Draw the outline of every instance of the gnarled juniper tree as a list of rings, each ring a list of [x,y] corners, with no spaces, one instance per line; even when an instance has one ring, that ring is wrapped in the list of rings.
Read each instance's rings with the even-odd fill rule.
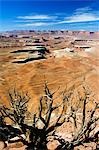
[[[13,136],[19,136],[19,138],[21,134],[25,134],[25,138],[21,139],[23,143],[27,145],[27,149],[40,150],[47,150],[47,144],[49,143],[50,139],[52,140],[56,140],[60,143],[59,144],[56,149],[57,150],[70,150],[74,149],[74,147],[78,146],[87,142],[93,141],[96,142],[98,141],[98,130],[97,132],[93,132],[97,125],[97,121],[99,120],[99,116],[94,115],[99,107],[99,105],[96,103],[94,108],[90,111],[90,113],[87,112],[87,107],[89,99],[89,94],[85,88],[83,86],[84,90],[84,95],[83,99],[79,94],[79,101],[82,101],[83,107],[80,108],[81,111],[81,116],[80,123],[78,122],[77,117],[77,112],[79,108],[78,106],[75,110],[72,105],[68,105],[71,98],[71,95],[73,95],[73,88],[68,92],[63,92],[62,95],[63,96],[59,104],[56,104],[56,102],[55,93],[58,91],[52,92],[50,91],[46,83],[45,82],[44,95],[40,98],[39,103],[39,105],[38,112],[33,114],[32,117],[32,124],[29,125],[26,121],[27,113],[28,113],[27,104],[30,98],[26,95],[22,95],[14,90],[14,92],[13,93],[9,93],[10,101],[10,108],[9,108],[5,106],[1,106],[0,112],[1,118],[0,131],[0,135],[6,131],[2,129],[6,127],[7,130],[8,130],[6,123],[4,121],[7,116],[14,124],[19,124],[19,129],[16,135],[16,130],[15,127],[10,126],[9,130],[13,130]],[[59,136],[57,131],[58,127],[61,127],[65,122],[65,126],[66,126],[66,122],[71,121],[71,119],[74,127],[74,132],[72,133],[72,137],[71,141],[69,141],[64,138]],[[66,107],[66,106],[70,107],[70,111],[68,115],[67,112],[68,114]],[[8,134],[12,134],[9,131]],[[58,112],[57,116],[56,112]],[[4,139],[7,140],[8,138]]]

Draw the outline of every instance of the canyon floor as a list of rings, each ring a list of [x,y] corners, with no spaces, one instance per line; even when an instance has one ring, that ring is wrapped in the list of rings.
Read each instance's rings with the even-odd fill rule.
[[[69,86],[75,84],[82,84],[83,80],[85,80],[86,84],[89,86],[96,97],[97,100],[99,97],[98,87],[99,83],[99,56],[98,45],[97,47],[92,49],[94,50],[90,52],[84,52],[74,53],[68,52],[61,56],[61,53],[58,49],[58,55],[57,53],[55,57],[50,57],[46,59],[42,60],[31,61],[31,62],[21,64],[13,63],[12,63],[16,56],[16,54],[12,55],[14,54],[9,53],[14,50],[12,49],[8,49],[0,50],[0,94],[1,102],[8,104],[8,91],[15,88],[16,89],[24,92],[28,92],[29,94],[33,99],[30,100],[30,103],[29,110],[34,109],[35,106],[44,89],[44,84],[46,80],[48,83],[49,88],[53,89],[51,90],[56,90],[59,86],[61,90],[64,90],[67,85]],[[34,107],[31,107],[33,103]]]
[[[14,63],[12,62],[21,56],[17,55],[19,54],[11,53],[12,52],[19,49],[20,48],[0,48],[0,104],[10,105],[9,104],[9,99],[8,92],[14,89],[26,93],[30,96],[30,100],[28,106],[28,110],[31,112],[37,110],[38,105],[40,96],[44,93],[44,82],[45,84],[46,80],[49,87],[52,91],[58,90],[58,87],[60,92],[65,90],[66,87],[70,87],[75,84],[75,88],[76,88],[84,83],[89,87],[94,96],[94,100],[98,102],[99,102],[99,87],[98,89],[99,83],[99,43],[96,43],[98,44],[94,46],[88,51],[66,52],[64,52],[64,48],[52,49],[54,50],[50,53],[53,54],[45,59],[32,61],[25,63]],[[15,148],[12,144],[12,149],[10,145],[9,150],[13,150],[17,149],[19,150],[24,149],[24,146],[19,148]],[[81,147],[77,149],[81,150],[86,149],[81,146]],[[26,57],[24,53],[22,57]],[[91,150],[90,146],[89,145],[89,150]]]

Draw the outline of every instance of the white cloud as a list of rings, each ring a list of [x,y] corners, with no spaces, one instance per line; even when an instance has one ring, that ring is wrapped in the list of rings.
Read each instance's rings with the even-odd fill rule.
[[[59,22],[62,23],[72,23],[81,22],[94,21],[98,21],[99,19],[99,12],[91,11],[93,10],[89,7],[85,7],[83,8],[76,9],[74,13],[72,13],[74,14],[68,17],[66,17],[65,16],[64,21]]]
[[[75,10],[75,14],[78,14],[88,12],[92,11],[93,10],[89,7],[82,7],[84,8],[79,8]]]
[[[61,22],[62,23],[68,23],[81,22],[94,21],[98,21],[99,19],[99,17],[94,15],[95,14],[86,13],[85,13],[78,15],[74,15],[70,17],[64,18],[67,19]]]
[[[50,19],[55,19],[56,17],[56,16],[42,15],[29,15],[25,16],[19,16],[16,18],[21,19],[26,19],[30,20],[28,19],[33,20],[43,20],[47,19],[45,20]]]
[[[35,26],[33,27],[48,26],[52,26],[64,24],[70,23],[68,24],[73,25],[74,22],[74,24],[77,23],[85,23],[86,25],[86,22],[91,21],[88,24],[91,22],[95,21],[99,21],[99,11],[94,11],[89,7],[85,7],[83,8],[79,8],[74,11],[71,15],[72,16],[63,17],[66,15],[62,13],[52,15],[42,14],[30,15],[22,16],[18,16],[16,21],[15,19],[15,22],[20,23],[19,26],[24,27],[31,27]]]
[[[25,27],[31,27],[35,26],[36,27],[43,26],[47,26],[48,24],[49,23],[41,22],[34,22],[36,23],[32,23],[22,24],[18,26]]]
[[[29,19],[25,20],[21,19],[22,20],[14,20],[14,22],[21,23],[32,23],[34,21],[32,20],[27,20]]]

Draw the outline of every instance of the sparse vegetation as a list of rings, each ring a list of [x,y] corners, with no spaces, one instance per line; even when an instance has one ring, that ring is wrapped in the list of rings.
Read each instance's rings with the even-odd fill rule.
[[[48,149],[47,145],[50,141],[54,141],[55,139],[58,143],[58,147],[54,150],[70,150],[74,149],[74,147],[81,145],[85,143],[94,142],[98,145],[98,137],[99,131],[97,131],[97,123],[99,119],[99,116],[96,115],[99,106],[96,102],[94,108],[89,111],[88,106],[89,101],[90,103],[90,95],[88,91],[85,87],[83,87],[84,95],[82,96],[78,94],[78,100],[79,100],[78,104],[75,109],[74,107],[70,101],[72,101],[74,92],[72,86],[71,90],[67,91],[61,93],[62,98],[59,104],[56,104],[56,100],[55,95],[57,91],[51,92],[48,87],[46,83],[45,82],[44,95],[40,98],[39,102],[39,106],[38,111],[39,112],[32,114],[32,122],[33,123],[29,124],[26,122],[27,114],[29,114],[27,105],[29,100],[29,96],[27,94],[25,95],[15,91],[11,92],[13,93],[9,92],[10,107],[2,106],[0,108],[0,140],[10,142],[11,138],[15,137],[17,136],[21,142],[22,141],[26,146],[27,144],[27,150],[46,150]],[[64,123],[66,127],[66,124],[70,121],[74,129],[72,133],[72,137],[70,141],[67,140],[61,136],[58,135],[57,129],[63,125]],[[8,118],[13,122],[11,125],[7,125],[6,120],[6,118]],[[79,106],[81,102],[82,106]],[[68,113],[67,110],[71,110]],[[58,112],[57,114],[56,116],[56,112]],[[22,135],[23,133],[24,137]],[[15,140],[12,141],[15,142]],[[12,125],[15,124],[14,126]],[[18,129],[17,127],[18,124]]]

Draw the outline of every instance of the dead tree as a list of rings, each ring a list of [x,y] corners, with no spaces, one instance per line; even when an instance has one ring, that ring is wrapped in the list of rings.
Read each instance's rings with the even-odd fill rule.
[[[27,149],[31,147],[32,148],[39,150],[39,149],[46,150],[47,148],[47,143],[49,142],[50,138],[51,137],[53,136],[56,129],[62,125],[65,121],[66,117],[64,116],[63,115],[65,111],[64,102],[65,98],[64,100],[63,98],[59,105],[58,103],[57,105],[53,102],[55,102],[54,95],[57,92],[55,91],[56,92],[51,92],[48,87],[46,83],[45,86],[44,91],[44,95],[40,98],[39,109],[38,114],[34,114],[33,117],[33,124],[32,129],[30,126],[30,130],[29,141],[32,141],[28,144],[28,148]],[[56,111],[58,109],[60,108],[60,112],[58,116],[54,118],[54,122],[52,116]],[[34,148],[33,146],[34,144]]]
[[[8,134],[12,134],[9,132],[13,130],[14,134],[13,136],[16,136],[15,131],[16,133],[15,127],[11,127],[13,126],[11,124],[7,129],[7,125],[4,122],[3,118],[9,117],[14,123],[19,125],[20,129],[18,130],[17,131],[17,137],[18,135],[19,137],[22,132],[24,134],[26,138],[22,139],[23,143],[27,145],[27,150],[47,150],[47,145],[50,140],[50,139],[59,141],[59,146],[57,146],[56,150],[71,150],[75,147],[91,141],[96,142],[98,141],[98,135],[99,131],[94,132],[97,125],[97,123],[99,119],[99,117],[95,116],[96,111],[99,107],[99,106],[96,102],[94,109],[91,110],[91,112],[87,112],[87,107],[89,99],[89,93],[87,93],[85,88],[84,87],[85,93],[84,97],[79,97],[79,99],[82,103],[83,105],[81,113],[81,122],[78,121],[77,118],[79,107],[79,105],[75,110],[74,106],[69,106],[68,104],[70,100],[73,93],[72,88],[71,91],[66,93],[66,91],[62,93],[63,96],[59,104],[56,104],[57,95],[55,98],[55,93],[58,91],[52,92],[50,91],[46,83],[45,82],[44,94],[40,99],[38,112],[33,114],[32,124],[30,125],[25,121],[27,112],[27,105],[29,98],[27,95],[24,96],[19,93],[14,91],[14,93],[9,93],[10,100],[10,104],[11,108],[10,108],[3,106],[1,107],[0,111],[1,117],[2,115],[1,121],[2,119],[1,128],[5,126],[7,130],[3,132],[1,131],[1,133],[5,133],[9,130]],[[71,121],[74,126],[74,132],[73,132],[71,141],[67,141],[58,135],[57,130],[60,127],[65,123],[66,125],[67,121]],[[68,106],[72,109],[71,110],[69,114],[66,113],[68,113],[66,109],[67,105]],[[58,112],[57,114],[56,116],[56,112]],[[58,97],[59,98],[60,94]]]
[[[27,108],[28,99],[29,99],[26,94],[26,96],[22,95],[14,90],[14,92],[13,93],[9,93],[10,101],[10,108],[6,107],[7,106],[2,106],[0,110],[1,115],[5,118],[7,117],[16,124],[18,124],[20,128],[20,130],[26,137],[25,141],[24,143],[28,145],[28,149],[32,148],[33,149],[39,149],[46,150],[47,148],[47,143],[49,142],[49,138],[52,136],[56,129],[57,128],[61,126],[65,121],[65,116],[63,116],[65,108],[64,105],[65,98],[64,97],[60,103],[60,104],[55,105],[54,98],[56,91],[55,92],[51,92],[48,87],[45,83],[44,94],[40,99],[38,113],[33,115],[33,124],[29,125],[24,122],[25,118],[26,118]],[[53,120],[52,116],[59,108],[60,110],[59,115],[56,117],[54,121]],[[20,136],[21,132],[19,135]],[[16,134],[15,135],[16,137]],[[18,137],[18,134],[17,135]]]
[[[27,109],[27,104],[29,100],[29,96],[27,95],[28,94],[24,95],[20,93],[15,90],[12,91],[14,92],[9,92],[9,96],[10,108],[7,107],[3,105],[2,107],[1,105],[0,112],[2,115],[2,117],[7,118],[7,117],[13,122],[15,123],[13,124],[17,124],[19,125],[23,123],[24,123],[25,117],[26,117]]]
[[[1,140],[6,141],[10,141],[10,139],[16,137],[16,136],[20,136],[23,132],[22,124],[24,123],[27,111],[27,105],[29,98],[27,94],[25,95],[24,95],[20,93],[15,90],[12,91],[14,92],[9,92],[9,97],[10,107],[4,106],[5,105],[0,106],[0,116],[1,114],[0,121],[0,134]],[[10,124],[6,124],[5,119],[8,118],[12,121],[11,126]],[[15,124],[15,127],[13,127],[13,124]],[[24,143],[24,138],[23,141]]]
[[[89,99],[89,94],[85,87],[83,87],[84,91],[84,96],[83,98],[79,97],[79,100],[83,102],[82,110],[80,118],[81,122],[78,122],[77,117],[77,111],[79,110],[79,106],[76,111],[71,105],[71,114],[69,118],[69,119],[72,118],[73,120],[74,129],[73,138],[72,137],[71,141],[67,141],[61,137],[60,137],[57,135],[54,136],[54,139],[58,140],[59,144],[60,143],[58,147],[57,146],[56,150],[73,150],[74,148],[75,147],[80,145],[84,145],[84,143],[87,143],[94,142],[98,144],[99,138],[99,130],[94,130],[99,127],[97,127],[99,119],[99,116],[95,114],[96,112],[99,108],[99,104],[97,103],[96,102],[94,108],[89,111],[87,110],[87,106],[89,102],[90,98]]]

